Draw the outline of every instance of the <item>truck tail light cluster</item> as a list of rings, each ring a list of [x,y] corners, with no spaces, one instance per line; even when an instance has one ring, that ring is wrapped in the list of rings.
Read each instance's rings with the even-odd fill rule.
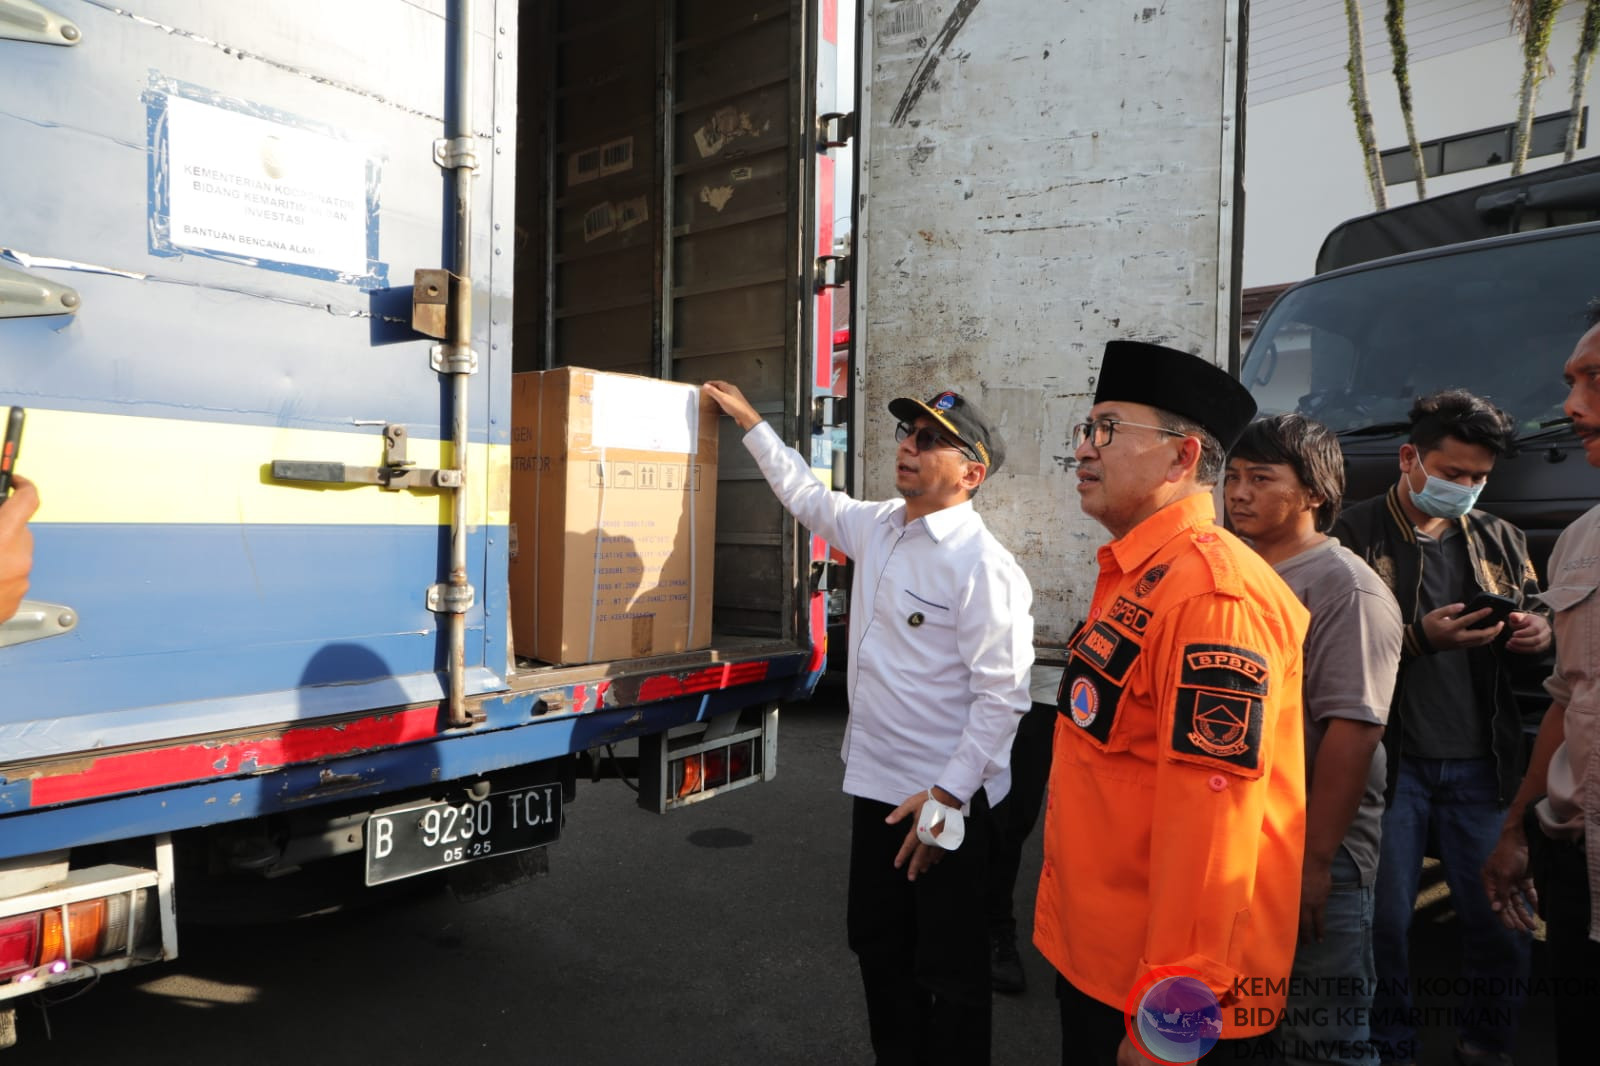
[[[681,801],[695,794],[716,789],[748,779],[760,773],[760,755],[759,738],[750,738],[738,742],[673,759],[669,762],[669,787],[672,795]]]
[[[698,802],[716,794],[774,778],[778,710],[775,705],[759,709],[748,709],[737,718],[711,724],[696,735],[671,736],[659,734],[639,738],[640,806],[660,812]]]
[[[25,983],[47,974],[63,973],[74,964],[125,953],[129,950],[130,911],[143,906],[146,893],[142,891],[80,901],[29,913],[0,918],[0,982]]]
[[[62,861],[62,873],[50,872],[25,889],[14,878],[10,886],[15,893],[0,899],[0,1011],[8,1001],[54,984],[75,981],[177,955],[176,917],[171,905],[173,850],[169,837],[155,838],[153,868],[115,864],[70,868]]]

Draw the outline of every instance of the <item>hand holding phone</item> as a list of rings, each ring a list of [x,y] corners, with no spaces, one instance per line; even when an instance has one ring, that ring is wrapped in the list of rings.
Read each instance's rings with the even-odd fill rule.
[[[1511,598],[1487,592],[1478,592],[1461,613],[1463,617],[1488,608],[1491,613],[1467,626],[1467,630],[1480,630],[1492,628],[1506,620],[1511,612],[1518,609],[1518,602]]]
[[[9,411],[3,442],[0,446],[0,503],[9,497],[25,419],[25,408],[12,406]]]

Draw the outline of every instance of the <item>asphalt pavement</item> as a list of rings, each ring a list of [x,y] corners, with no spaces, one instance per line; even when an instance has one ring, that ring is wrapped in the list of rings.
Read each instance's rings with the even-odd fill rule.
[[[825,682],[816,701],[783,710],[778,779],[661,816],[641,811],[622,781],[580,782],[560,841],[551,847],[549,875],[468,905],[438,892],[395,905],[284,924],[184,929],[178,959],[70,988],[47,1011],[28,1004],[19,1009],[20,1046],[0,1055],[4,1066],[100,1062],[251,1065],[377,1062],[399,1066],[462,1062],[605,1066],[636,1063],[703,1066],[865,1064],[871,1061],[858,975],[843,932],[850,801],[840,791],[839,744],[846,716],[840,686]],[[995,997],[993,1048],[996,1066],[1042,1066],[1060,1061],[1058,1026],[1050,968],[1028,944],[1040,852],[1037,832],[1026,850],[1015,899],[1029,989],[1023,997]],[[1422,973],[1458,974],[1458,931],[1447,900],[1434,889],[1417,916],[1416,964]],[[1528,1008],[1519,1063],[1535,1066],[1552,1062],[1548,1003],[1536,1001]],[[1453,1064],[1448,1033],[1428,1032],[1424,1066]],[[1543,944],[1536,945],[1536,974],[1543,965]]]

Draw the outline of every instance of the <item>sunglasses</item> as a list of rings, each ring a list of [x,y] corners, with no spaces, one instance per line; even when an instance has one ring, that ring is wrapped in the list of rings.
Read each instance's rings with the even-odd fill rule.
[[[974,462],[981,462],[971,447],[948,437],[926,427],[919,428],[907,422],[899,422],[896,427],[895,438],[898,443],[911,438],[918,453],[943,447],[956,450]]]

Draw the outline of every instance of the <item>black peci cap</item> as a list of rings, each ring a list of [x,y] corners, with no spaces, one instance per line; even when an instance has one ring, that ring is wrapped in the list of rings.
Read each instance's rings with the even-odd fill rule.
[[[904,396],[888,403],[890,413],[904,422],[910,422],[920,415],[928,416],[963,444],[971,448],[990,476],[1001,466],[1005,456],[1005,444],[991,422],[976,405],[955,392],[944,391],[924,403]]]
[[[1124,401],[1152,406],[1199,424],[1218,440],[1225,452],[1231,449],[1255,415],[1258,407],[1246,388],[1223,370],[1195,355],[1155,344],[1125,340],[1107,341],[1093,403]]]

